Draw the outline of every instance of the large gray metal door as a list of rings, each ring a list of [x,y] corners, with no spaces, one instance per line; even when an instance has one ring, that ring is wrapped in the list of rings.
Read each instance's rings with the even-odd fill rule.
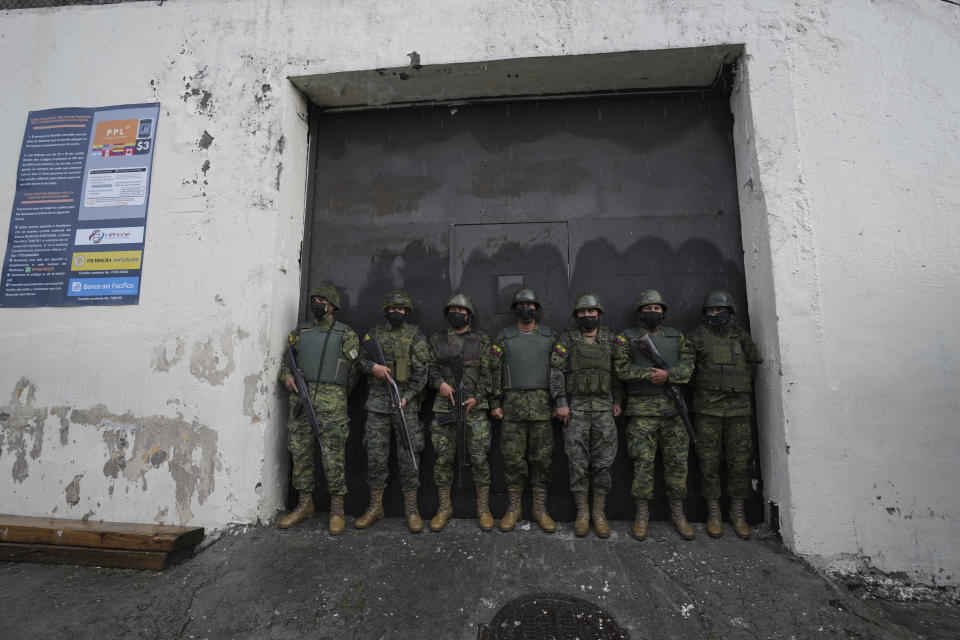
[[[633,302],[640,289],[659,288],[669,302],[668,324],[687,330],[698,324],[701,298],[714,287],[729,288],[747,318],[730,115],[725,95],[707,91],[615,98],[589,98],[314,114],[313,137],[312,215],[305,241],[307,283],[331,281],[343,289],[344,308],[339,318],[361,332],[382,321],[379,299],[389,288],[403,288],[411,294],[420,326],[427,335],[442,328],[442,305],[454,288],[472,296],[478,308],[480,327],[492,335],[509,322],[508,299],[519,286],[532,286],[545,301],[543,322],[560,330],[568,324],[573,297],[584,290],[599,292],[609,312],[604,320],[617,331],[634,324]],[[348,456],[348,511],[357,512],[366,504],[361,412],[355,410]],[[617,459],[609,513],[615,518],[632,518],[629,461],[622,450]],[[561,517],[569,517],[566,461],[558,438],[552,505]],[[430,447],[424,457],[422,504],[427,512],[434,506]],[[691,457],[689,511],[701,515],[695,457]],[[503,466],[494,446],[495,494],[504,486],[496,471]],[[467,501],[458,501],[458,513],[473,514]],[[654,505],[654,516],[666,514],[661,500]],[[756,495],[751,514],[761,513]]]

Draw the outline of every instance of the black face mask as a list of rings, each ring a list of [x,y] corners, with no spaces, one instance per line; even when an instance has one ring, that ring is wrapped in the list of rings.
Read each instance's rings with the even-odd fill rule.
[[[731,315],[730,310],[726,309],[721,312],[716,314],[704,314],[704,321],[710,326],[721,326],[727,324],[731,319]]]
[[[468,316],[466,313],[458,312],[449,312],[447,315],[448,324],[455,329],[460,329],[467,325],[468,321]]]
[[[579,316],[576,318],[576,322],[579,328],[586,331],[590,331],[594,329],[598,326],[599,321],[599,317],[595,316]]]
[[[646,311],[641,313],[641,323],[647,330],[655,330],[661,323],[663,316],[663,312],[651,311]]]
[[[316,320],[320,321],[326,314],[328,309],[326,303],[320,302],[311,302],[310,309],[312,313]]]
[[[397,311],[393,311],[386,314],[387,319],[393,328],[399,328],[404,322],[406,318],[406,314],[402,312]]]
[[[514,308],[514,316],[522,323],[528,323],[533,321],[536,317],[536,309],[528,307],[518,307],[520,306]]]

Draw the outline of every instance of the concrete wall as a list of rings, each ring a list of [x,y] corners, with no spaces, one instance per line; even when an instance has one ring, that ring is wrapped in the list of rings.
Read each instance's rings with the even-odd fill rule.
[[[960,504],[952,489],[960,482],[957,328],[960,257],[955,247],[960,186],[955,150],[960,137],[960,86],[954,65],[960,57],[960,8],[943,2],[627,2],[479,2],[169,0],[161,5],[146,3],[5,12],[0,23],[0,53],[7,64],[0,158],[0,228],[8,225],[19,144],[28,110],[159,101],[161,106],[140,305],[132,307],[0,310],[0,500],[3,510],[21,514],[216,525],[272,518],[284,490],[284,439],[274,375],[284,337],[296,316],[306,173],[306,101],[286,78],[405,66],[415,49],[423,65],[738,44],[745,50],[732,99],[751,322],[765,356],[758,393],[766,499],[778,504],[784,540],[790,548],[825,566],[900,571],[923,583],[960,583],[960,548],[955,534]]]

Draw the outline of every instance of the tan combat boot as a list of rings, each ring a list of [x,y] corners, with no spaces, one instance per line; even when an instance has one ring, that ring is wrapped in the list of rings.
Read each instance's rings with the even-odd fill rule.
[[[494,520],[489,508],[489,486],[476,487],[477,507],[477,520],[482,531],[491,531],[494,525]]]
[[[648,500],[641,498],[635,498],[636,508],[635,522],[632,528],[632,533],[635,538],[640,541],[646,540],[648,535],[648,523],[649,517]]]
[[[437,512],[430,522],[430,527],[431,531],[438,532],[442,530],[453,513],[451,501],[451,487],[438,487],[439,504]]]
[[[278,524],[279,528],[284,529],[289,528],[306,519],[312,517],[315,513],[315,508],[312,499],[312,493],[300,491],[297,504],[292,511],[282,518]]]
[[[330,495],[330,518],[328,528],[330,534],[337,535],[343,533],[345,526],[345,520],[342,495]]]
[[[722,536],[722,521],[721,510],[719,500],[715,499],[706,499],[708,513],[706,525],[706,530],[709,536],[714,538],[718,538]]]
[[[556,531],[556,524],[549,515],[546,510],[547,490],[542,488],[533,488],[533,499],[532,512],[533,516],[543,531],[548,533],[552,533]]]
[[[610,527],[605,517],[605,494],[599,494],[595,493],[593,497],[593,504],[592,515],[594,523],[594,529],[597,536],[602,539],[608,538],[610,534]]]
[[[507,488],[507,494],[508,502],[506,510],[500,524],[501,531],[505,532],[512,531],[517,521],[520,519],[522,511],[521,503],[522,489]]]
[[[356,519],[354,524],[355,528],[362,529],[369,527],[376,521],[384,517],[384,512],[382,502],[384,489],[371,489],[369,503],[367,510],[360,517]]]
[[[695,536],[694,530],[685,517],[683,509],[683,500],[679,499],[669,499],[670,513],[670,519],[678,533],[684,540],[692,540]]]
[[[744,510],[744,503],[743,499],[731,498],[731,504],[730,519],[735,532],[740,538],[745,540],[751,538],[751,533],[750,528],[745,519]]]
[[[576,536],[586,536],[589,531],[590,521],[590,516],[588,502],[588,497],[586,492],[575,492],[574,496],[577,513],[573,528]]]
[[[409,530],[413,533],[418,533],[422,531],[423,523],[418,510],[417,497],[417,490],[408,490],[403,492],[404,498],[406,518]]]

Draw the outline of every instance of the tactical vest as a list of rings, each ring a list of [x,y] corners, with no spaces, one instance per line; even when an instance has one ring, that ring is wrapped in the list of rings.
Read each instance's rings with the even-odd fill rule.
[[[323,382],[346,386],[349,368],[349,362],[343,358],[342,349],[343,335],[348,326],[339,322],[335,322],[330,329],[322,329],[311,323],[300,324],[299,342],[297,348],[299,359],[298,363],[307,382]]]
[[[708,390],[734,392],[750,392],[752,387],[749,366],[739,340],[734,337],[711,334],[706,336],[703,351],[699,353],[695,371],[691,383],[694,388]]]
[[[529,334],[520,332],[515,326],[504,327],[504,347],[507,351],[502,374],[502,389],[507,390],[536,389],[547,389],[549,385],[550,355],[553,345],[552,331],[549,327],[538,325],[535,331]]]
[[[669,367],[676,365],[679,360],[679,343],[680,331],[669,327],[661,326],[662,331],[659,335],[650,334],[650,338]],[[639,339],[648,334],[637,328],[631,328],[623,332],[623,336],[629,339],[633,364],[643,367],[656,367],[655,363],[648,358],[639,347]],[[648,381],[632,381],[627,384],[628,395],[650,396],[662,394],[664,390],[663,386],[656,385]]]
[[[566,382],[566,393],[571,396],[586,396],[609,395],[611,391],[611,350],[609,336],[609,330],[605,327],[600,327],[593,343],[587,343],[579,330],[569,332],[573,341],[569,346],[570,353],[567,359]]]
[[[375,334],[380,343],[386,363],[393,373],[394,380],[399,384],[404,384],[409,381],[412,373],[412,356],[414,340],[418,331],[418,327],[404,323],[399,330],[391,330],[387,327],[375,329]]]
[[[481,360],[481,339],[473,335],[464,336],[461,349],[451,342],[448,332],[444,331],[439,336],[437,344],[437,355],[440,372],[443,379],[451,384],[455,383],[453,372],[450,365],[450,357],[460,355],[463,359],[463,370],[464,382],[467,389],[475,393],[479,385]]]

